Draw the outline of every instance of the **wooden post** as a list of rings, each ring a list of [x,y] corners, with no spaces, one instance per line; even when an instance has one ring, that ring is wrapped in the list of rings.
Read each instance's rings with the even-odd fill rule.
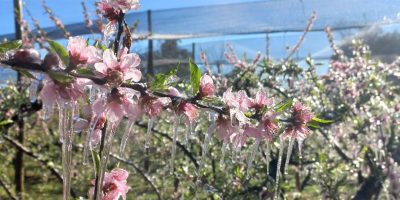
[[[15,179],[15,187],[18,199],[23,200],[24,184],[25,177],[24,168],[24,163],[23,159],[24,153],[22,150],[17,150],[14,161]],[[22,39],[22,29],[20,25],[22,18],[22,0],[14,0],[14,9],[15,31],[15,39],[18,40]],[[21,117],[21,112],[19,112],[17,121],[18,129],[17,135],[17,139],[19,143],[24,144],[24,121],[22,115]],[[17,89],[19,92],[23,92],[22,74],[19,71],[17,74]]]
[[[153,74],[154,74],[153,57],[153,40],[151,39],[152,35],[152,23],[151,10],[149,10],[147,11],[148,25],[148,34],[150,38],[148,40],[148,56],[147,69],[147,73],[152,75]]]
[[[266,58],[267,64],[270,60],[270,39],[268,31],[266,34]]]

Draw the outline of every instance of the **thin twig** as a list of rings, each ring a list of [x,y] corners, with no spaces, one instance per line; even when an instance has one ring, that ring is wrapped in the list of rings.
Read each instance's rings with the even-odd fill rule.
[[[5,190],[7,194],[10,198],[10,199],[15,200],[17,200],[17,196],[16,198],[12,193],[11,190],[5,182],[5,181],[2,180],[0,176],[0,186]]]

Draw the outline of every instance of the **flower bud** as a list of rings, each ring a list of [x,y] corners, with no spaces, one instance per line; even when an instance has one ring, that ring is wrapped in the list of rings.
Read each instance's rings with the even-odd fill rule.
[[[19,49],[14,55],[14,60],[18,63],[26,64],[33,63],[40,64],[41,60],[40,59],[39,53],[34,49]]]
[[[52,53],[48,53],[45,57],[44,60],[43,65],[47,71],[48,70],[49,70],[53,68],[53,67],[57,67],[60,66],[60,60],[58,56],[56,54]]]
[[[215,92],[215,86],[212,79],[209,75],[203,75],[200,80],[200,85],[199,92],[201,97],[206,97],[213,96]]]

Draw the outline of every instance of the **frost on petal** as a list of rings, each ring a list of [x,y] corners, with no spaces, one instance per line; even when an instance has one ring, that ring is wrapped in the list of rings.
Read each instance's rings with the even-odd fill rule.
[[[45,82],[44,86],[41,91],[40,93],[41,99],[42,97],[43,105],[46,107],[53,107],[58,101],[57,91],[56,91],[54,83],[53,83],[49,81]]]
[[[183,96],[182,95],[175,87],[169,87],[169,93],[168,94],[172,96],[179,97]]]
[[[126,181],[129,175],[129,172],[123,169],[113,169],[111,172],[112,177],[116,180],[119,181]]]
[[[93,46],[90,46],[86,48],[88,57],[87,63],[89,64],[93,64],[98,62],[101,61],[101,50]]]
[[[105,98],[99,98],[93,103],[92,108],[92,110],[94,114],[99,114],[103,113],[106,109],[107,103]]]
[[[96,129],[96,131],[95,129],[91,135],[90,140],[92,145],[94,146],[100,143],[101,139],[102,132],[101,129]]]
[[[132,81],[137,82],[139,82],[141,79],[142,75],[141,71],[135,68],[131,68],[133,69],[129,69],[124,72],[124,80],[127,80],[132,79]]]
[[[117,59],[112,50],[108,49],[106,49],[103,54],[103,61],[107,67],[108,68],[113,69],[119,65],[117,64],[119,64]]]
[[[107,115],[107,119],[111,122],[115,122],[120,121],[123,117],[125,113],[125,112],[121,105],[116,102],[110,102],[109,104],[108,102]]]
[[[213,96],[215,92],[215,86],[212,79],[209,75],[203,75],[200,80],[200,93],[201,97]]]
[[[94,66],[97,71],[104,75],[107,75],[107,70],[108,68],[106,64],[102,63],[96,63]]]
[[[139,65],[141,61],[139,56],[137,54],[131,53],[132,54],[123,55],[125,56],[121,57],[121,61],[120,66],[122,70],[128,70],[133,68],[137,68]]]

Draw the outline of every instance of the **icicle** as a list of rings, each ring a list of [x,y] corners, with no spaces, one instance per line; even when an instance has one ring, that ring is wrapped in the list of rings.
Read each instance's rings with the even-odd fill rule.
[[[270,157],[271,145],[269,140],[266,144],[267,146],[266,150],[266,154],[267,170],[267,175],[269,175],[270,159]]]
[[[192,127],[192,123],[190,122],[189,121],[189,125],[190,126],[186,127],[185,133],[185,137],[184,144],[187,145],[189,141],[191,133],[192,129],[191,131]]]
[[[45,121],[49,120],[52,115],[53,115],[54,109],[52,106],[45,106],[43,110],[44,111],[42,115],[41,119]]]
[[[85,140],[83,154],[83,165],[86,165],[88,162],[89,154],[90,149],[91,151],[91,139],[93,132],[95,129],[99,119],[101,115],[99,114],[96,115],[90,123],[88,132],[86,137]]]
[[[284,140],[285,139],[281,138],[280,137],[279,152],[277,167],[276,173],[275,188],[275,192],[274,199],[278,199],[279,192],[278,191],[280,175],[280,170],[282,162],[282,159],[284,147]]]
[[[302,140],[298,140],[297,143],[298,145],[299,157],[300,167],[302,164],[302,149],[303,141]]]
[[[96,186],[97,188],[96,199],[100,200],[102,189],[105,171],[106,171],[107,165],[108,160],[111,147],[112,141],[114,134],[114,127],[118,126],[115,124],[108,122],[107,125],[105,132],[104,144],[103,149],[101,153],[100,163],[98,177],[98,183]]]
[[[97,92],[94,86],[91,86],[89,90],[89,100],[91,103],[95,101],[97,94]]]
[[[205,137],[204,142],[202,146],[202,155],[199,166],[198,172],[201,173],[201,170],[204,166],[205,159],[208,151],[208,147],[211,140],[211,137],[217,126],[215,120],[215,113],[211,112],[209,114],[209,121],[211,121],[211,124],[208,129],[207,134]]]
[[[147,131],[145,141],[145,149],[148,149],[149,147],[151,136],[151,131],[153,127],[155,120],[154,116],[153,118],[152,116],[150,119],[149,117]]]
[[[135,121],[129,121],[127,125],[123,136],[122,137],[120,146],[119,155],[122,158],[123,157],[123,153],[125,149],[127,142],[130,136],[132,131],[135,124]]]
[[[253,165],[253,161],[258,150],[259,145],[260,143],[260,139],[257,139],[253,145],[253,147],[250,153],[250,157],[248,159],[247,165],[246,178],[248,178],[249,177],[249,173]]]
[[[70,195],[71,170],[72,143],[73,125],[73,119],[75,108],[75,106],[70,104],[60,104],[59,107],[59,128],[60,136],[62,140],[62,154],[63,176],[63,199],[68,200]]]
[[[174,165],[176,153],[176,148],[177,136],[178,128],[180,121],[180,115],[179,117],[176,113],[172,129],[173,133],[173,141],[171,154],[170,167],[170,173],[173,174],[174,172]]]
[[[285,165],[284,170],[284,172],[285,176],[287,173],[287,171],[289,164],[290,159],[294,144],[295,140],[294,138],[290,138],[289,143],[287,154]]]
[[[29,87],[29,97],[31,102],[35,102],[37,100],[37,96],[39,81],[37,80],[32,80],[32,81]]]
[[[224,166],[225,162],[225,157],[226,151],[228,147],[228,143],[226,142],[224,142],[223,145],[221,152],[222,151],[221,153],[222,155],[221,154],[220,166]]]

